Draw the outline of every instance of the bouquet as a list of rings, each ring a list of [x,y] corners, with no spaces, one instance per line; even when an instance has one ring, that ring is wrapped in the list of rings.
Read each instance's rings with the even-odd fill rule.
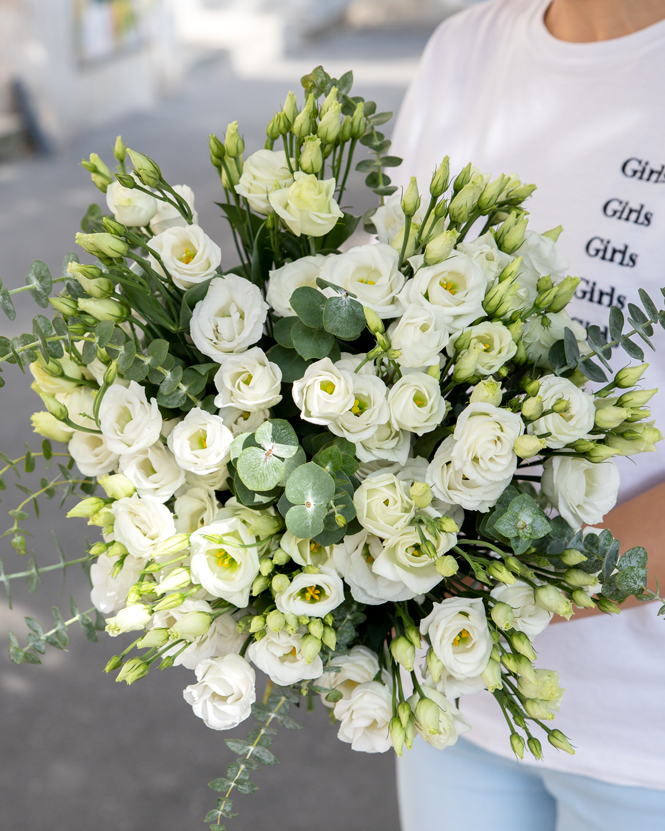
[[[80,557],[45,565],[30,554],[27,568],[0,576],[9,594],[12,580],[24,576],[35,589],[41,572],[81,564],[90,571],[93,608],[82,613],[73,599],[69,620],[55,608],[55,625],[47,631],[32,617],[25,645],[11,632],[9,650],[14,662],[38,664],[47,647],[65,648],[69,627],[79,622],[89,637],[130,635],[105,670],[131,685],[157,667],[184,666],[193,672],[183,697],[211,729],[227,730],[254,716],[248,738],[226,740],[237,759],[209,786],[221,795],[206,819],[216,831],[232,813],[232,792],[252,793],[251,771],[276,760],[270,748],[276,726],[291,728],[290,705],[319,697],[338,725],[338,737],[357,751],[403,753],[417,735],[441,749],[472,728],[458,707],[460,695],[488,689],[508,722],[513,753],[542,757],[541,736],[557,749],[574,753],[569,738],[551,725],[563,694],[556,668],[537,668],[532,641],[557,614],[569,619],[577,606],[615,614],[628,595],[650,601],[644,548],[621,549],[610,531],[593,528],[615,504],[620,478],[613,456],[653,451],[662,437],[645,406],[656,391],[636,388],[647,365],[636,337],[647,343],[665,314],[643,290],[642,308],[629,304],[628,330],[619,308],[610,309],[609,342],[596,326],[586,331],[565,312],[578,284],[555,246],[561,227],[541,234],[529,229],[524,202],[536,188],[509,175],[492,180],[469,164],[453,176],[444,157],[423,195],[414,177],[400,194],[386,172],[400,163],[379,127],[392,116],[351,93],[352,73],[332,80],[321,67],[302,79],[306,100],[300,106],[292,92],[268,125],[266,146],[247,156],[235,121],[222,141],[211,135],[210,150],[239,262],[223,270],[219,246],[199,227],[191,188],[169,184],[156,162],[116,141],[116,174],[94,153],[84,164],[109,207],[90,206],[76,240],[87,262],[70,252],[55,280],[43,262],[33,262],[24,288],[0,288],[0,304],[12,319],[14,294],[26,290],[55,316],[36,315],[31,333],[0,341],[0,361],[28,368],[46,409],[31,416],[42,447],[15,459],[2,454],[6,471],[58,465],[12,509],[9,537],[17,555],[26,557],[27,509],[43,497],[80,497],[67,514],[98,528],[100,536]],[[340,208],[351,169],[361,172],[379,204],[362,218],[373,241],[351,246],[360,218]],[[608,361],[616,347],[633,360],[615,372]],[[257,670],[268,678],[264,700],[256,702]]]

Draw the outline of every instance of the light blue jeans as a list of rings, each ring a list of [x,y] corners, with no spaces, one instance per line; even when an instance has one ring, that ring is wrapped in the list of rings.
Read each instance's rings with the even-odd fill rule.
[[[540,766],[526,765],[490,753],[463,739],[443,751],[437,750],[417,738],[412,751],[406,751],[397,764],[398,788],[402,831],[634,831],[665,831],[665,791],[611,784],[580,775],[560,773]]]

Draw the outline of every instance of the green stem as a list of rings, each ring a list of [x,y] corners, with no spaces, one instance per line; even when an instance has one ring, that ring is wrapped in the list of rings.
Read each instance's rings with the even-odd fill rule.
[[[61,569],[65,569],[70,566],[83,563],[89,560],[89,556],[84,556],[84,557],[70,561],[68,561],[37,568],[37,572],[40,576],[43,573]],[[34,574],[34,570],[27,571],[9,574],[5,574],[3,579],[6,579],[10,580],[28,577]]]
[[[400,253],[398,265],[398,269],[401,269],[405,256],[407,248],[410,235],[410,229],[412,222],[412,217],[408,216],[405,217],[404,234],[403,241]]]
[[[354,153],[357,142],[357,139],[352,139],[349,146],[349,150],[344,174],[336,201],[341,202],[342,197],[346,187],[346,183],[349,175]]]

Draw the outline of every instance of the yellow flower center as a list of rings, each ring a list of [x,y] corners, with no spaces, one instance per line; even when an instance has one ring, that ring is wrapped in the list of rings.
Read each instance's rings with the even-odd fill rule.
[[[247,385],[251,384],[253,377],[251,373],[248,373],[244,379],[243,378],[243,382],[246,386]]]
[[[219,566],[223,568],[229,568],[236,564],[235,560],[225,549],[221,548],[214,552]]]
[[[351,412],[355,415],[360,415],[367,409],[368,405],[366,402],[358,398],[354,398],[354,403],[351,408]]]
[[[305,592],[305,600],[312,603],[317,602],[321,599],[321,588],[315,585],[306,587]]]
[[[367,280],[361,279],[357,282],[368,285],[375,285],[375,281],[373,280]]]
[[[332,395],[335,391],[335,384],[331,381],[330,381],[320,383],[320,389],[327,394]]]
[[[374,562],[374,558],[370,552],[369,545],[365,544],[362,551],[362,556],[365,561],[370,565]]]
[[[459,646],[460,644],[465,645],[463,641],[472,637],[470,634],[464,627],[455,637],[453,641],[453,646]]]
[[[444,280],[440,280],[440,285],[444,290],[448,291],[451,295],[455,294],[457,288],[455,283],[451,281],[445,282]]]
[[[184,265],[190,264],[196,255],[195,251],[193,252],[186,248],[185,247],[185,252],[183,256],[179,259]]]
[[[421,392],[416,392],[413,397],[413,402],[420,408],[424,407],[427,402],[425,398]]]
[[[313,540],[311,540],[309,545],[310,553],[315,554],[317,554],[321,549],[321,545],[316,542]]]

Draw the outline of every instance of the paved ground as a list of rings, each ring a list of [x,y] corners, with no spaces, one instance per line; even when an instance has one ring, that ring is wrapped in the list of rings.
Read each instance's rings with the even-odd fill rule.
[[[192,675],[181,668],[153,674],[131,688],[117,684],[101,671],[118,644],[105,636],[96,645],[76,635],[67,654],[52,652],[41,667],[12,665],[3,646],[0,652],[0,729],[3,743],[0,765],[0,829],[14,831],[41,828],[57,831],[175,831],[205,828],[201,819],[215,801],[205,783],[223,774],[230,757],[221,735],[207,729],[184,702],[180,693]],[[155,157],[172,183],[186,182],[195,189],[201,225],[223,245],[227,264],[233,255],[214,201],[222,194],[207,157],[206,136],[210,131],[222,134],[228,121],[238,116],[250,150],[263,145],[263,125],[284,99],[284,84],[235,80],[219,57],[196,69],[185,93],[149,112],[80,139],[54,159],[26,161],[0,169],[0,275],[7,285],[20,284],[32,258],[44,259],[56,273],[63,254],[72,249],[79,218],[97,194],[77,162],[93,150],[108,157],[116,134],[121,131],[127,143]],[[267,822],[278,831],[338,831],[394,831],[398,828],[392,756],[362,756],[337,741],[321,706],[313,713],[297,714],[305,729],[281,734],[274,745],[281,765],[258,772],[259,794],[237,799],[242,814],[228,828],[245,831]],[[16,370],[6,373],[7,386],[0,394],[0,449],[16,453],[30,436],[28,417],[39,402]],[[46,580],[37,596],[16,587],[14,613],[0,612],[1,641],[10,626],[24,638],[23,614],[33,614],[47,624],[51,602],[66,609],[71,588],[84,609],[86,590],[82,575],[71,574],[64,596],[57,598],[58,582]],[[69,556],[79,553],[87,529],[51,509],[36,524],[33,544],[43,565],[56,560],[49,532],[55,531]],[[337,59],[364,47],[363,41],[344,36],[311,50],[313,61],[329,53]],[[360,89],[360,93],[378,98],[382,109],[397,109],[404,88]],[[0,321],[0,331],[16,334],[27,329],[36,307],[25,301],[15,325]],[[0,553],[8,571],[16,571],[17,559],[6,540],[0,540]],[[402,54],[416,55],[425,41],[420,33],[402,42]],[[368,41],[370,55],[382,50],[387,58],[395,46],[389,41]],[[364,210],[371,202],[356,191],[349,194],[349,201]],[[11,484],[2,509],[15,498]]]

